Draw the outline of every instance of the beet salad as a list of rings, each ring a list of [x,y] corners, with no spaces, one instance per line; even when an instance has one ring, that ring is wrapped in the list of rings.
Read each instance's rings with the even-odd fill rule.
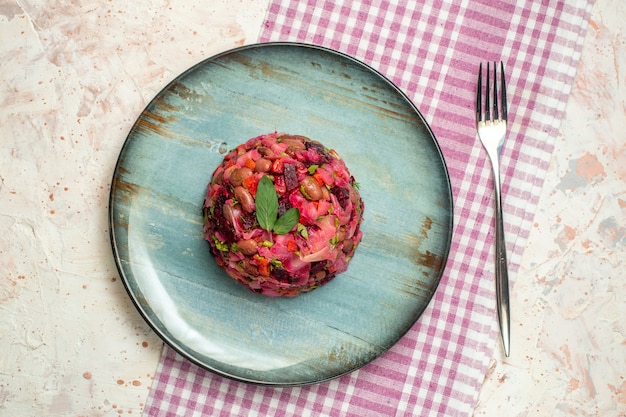
[[[272,133],[253,138],[229,152],[214,172],[203,204],[204,234],[217,263],[227,274],[253,291],[264,295],[292,297],[325,284],[346,269],[362,237],[360,228],[364,207],[355,180],[337,153],[318,142],[303,136]]]

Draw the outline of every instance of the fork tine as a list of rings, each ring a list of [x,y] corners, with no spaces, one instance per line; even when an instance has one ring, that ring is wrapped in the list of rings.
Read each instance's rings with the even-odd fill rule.
[[[506,121],[507,119],[507,111],[508,111],[507,107],[506,86],[505,79],[505,75],[503,63],[502,61],[500,62],[501,66],[501,102],[502,116],[502,120]]]
[[[490,84],[490,64],[491,63],[487,62],[486,79],[486,84],[485,105],[485,120],[490,122],[491,118],[490,99],[489,100]]]
[[[497,89],[498,91],[497,82],[497,68],[496,63],[494,60],[493,75],[493,117],[494,121],[500,119],[500,116],[498,110],[498,96]]]
[[[480,63],[479,66],[478,82],[477,86],[476,107],[476,122],[477,124],[483,120],[482,115],[482,63]]]

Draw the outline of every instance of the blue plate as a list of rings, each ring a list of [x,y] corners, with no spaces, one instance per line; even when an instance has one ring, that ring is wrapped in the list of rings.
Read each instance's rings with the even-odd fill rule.
[[[136,307],[155,332],[169,345],[195,364],[224,376],[251,383],[279,386],[304,385],[328,380],[361,368],[395,344],[416,322],[431,299],[442,275],[451,243],[452,227],[452,201],[449,177],[440,149],[427,123],[407,97],[380,73],[350,57],[322,47],[290,43],[264,43],[238,48],[207,59],[179,76],[158,94],[144,110],[127,137],[115,169],[110,198],[110,227],[113,250],[121,278]],[[258,296],[228,277],[216,264],[203,237],[201,206],[212,173],[227,151],[250,138],[273,131],[305,135],[339,152],[359,184],[365,207],[363,239],[347,271],[323,287],[291,299]]]

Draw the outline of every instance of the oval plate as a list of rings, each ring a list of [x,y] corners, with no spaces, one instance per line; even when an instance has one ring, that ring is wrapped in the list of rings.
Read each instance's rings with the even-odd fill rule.
[[[375,70],[348,56],[322,47],[290,43],[264,43],[238,48],[207,59],[179,76],[155,97],[139,117],[124,143],[114,174],[110,198],[110,226],[113,250],[121,278],[136,307],[155,332],[171,347],[197,365],[224,376],[251,383],[286,386],[316,383],[346,374],[365,365],[394,345],[416,322],[431,299],[441,277],[449,251],[452,231],[452,197],[448,173],[437,141],[418,110],[402,92]],[[250,138],[273,131],[306,135],[337,151],[358,181],[365,206],[362,241],[348,270],[325,286],[292,299],[270,298],[254,294],[227,276],[215,263],[203,238],[201,207],[210,176],[225,152]]]

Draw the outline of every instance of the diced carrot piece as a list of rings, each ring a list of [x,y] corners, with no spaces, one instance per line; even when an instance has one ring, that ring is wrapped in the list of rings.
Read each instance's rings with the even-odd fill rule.
[[[248,158],[243,165],[252,170],[256,169],[255,168],[255,163],[252,159]]]
[[[291,252],[295,252],[299,249],[297,243],[295,242],[296,241],[292,239],[287,242],[287,250]]]
[[[259,265],[258,268],[259,273],[263,276],[268,276],[270,275],[269,264],[261,264],[263,265]]]
[[[252,176],[247,177],[242,181],[242,185],[249,190],[250,193],[254,196],[256,195],[257,185],[258,187],[258,182],[254,175],[250,175]]]
[[[316,171],[313,175],[313,177],[318,183],[318,184],[322,186],[326,184],[325,183],[320,174]]]
[[[256,255],[252,258],[257,262],[257,267],[259,271],[260,274],[264,276],[269,276],[270,274],[270,263],[268,259],[262,256]]]

